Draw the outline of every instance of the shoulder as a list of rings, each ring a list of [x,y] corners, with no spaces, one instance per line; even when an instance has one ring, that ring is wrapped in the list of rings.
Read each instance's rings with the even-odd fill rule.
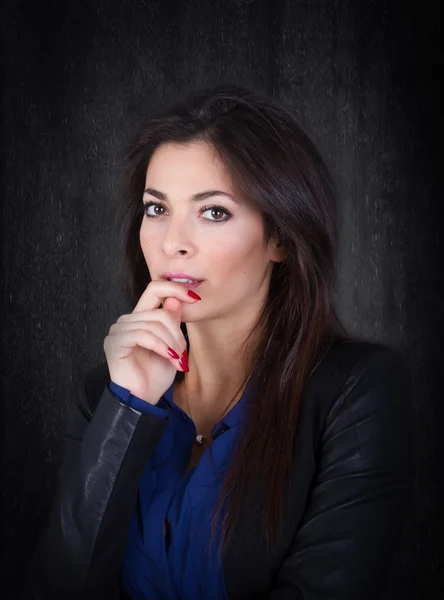
[[[370,370],[374,374],[388,374],[393,369],[405,376],[409,377],[410,371],[408,363],[405,357],[401,352],[386,345],[374,342],[353,340],[344,342],[336,342],[329,347],[312,371],[309,380],[309,384],[318,386],[329,385],[331,389],[339,393],[343,391],[346,384],[352,379],[363,375]]]
[[[334,342],[312,371],[307,386],[307,395],[318,416],[318,423],[321,427],[328,417],[332,418],[334,410],[339,410],[344,406],[354,406],[356,410],[367,411],[383,404],[389,404],[383,410],[399,411],[402,405],[408,404],[411,384],[409,363],[401,352],[383,344],[368,341],[355,340],[343,342]]]

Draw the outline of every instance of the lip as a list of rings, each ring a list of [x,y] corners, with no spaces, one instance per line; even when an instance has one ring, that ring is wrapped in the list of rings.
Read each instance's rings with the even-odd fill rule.
[[[165,280],[172,277],[182,278],[195,279],[195,277],[188,274],[182,273],[171,273],[167,272],[169,273],[163,273],[160,277]],[[190,290],[194,290],[198,288],[203,281],[204,280],[197,280],[196,283],[176,282],[174,283],[178,283],[178,284],[183,286]]]
[[[173,277],[176,278],[185,278],[195,280],[199,283],[203,281],[196,277],[192,275],[181,272],[166,272],[161,275],[162,280],[163,279],[168,279]]]
[[[185,287],[190,290],[194,290],[198,288],[201,284],[203,282],[199,281],[197,283],[189,284],[191,283],[181,282],[173,282]]]

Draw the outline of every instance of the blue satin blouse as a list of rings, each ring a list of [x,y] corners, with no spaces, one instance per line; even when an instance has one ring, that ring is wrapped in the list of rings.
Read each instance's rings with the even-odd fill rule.
[[[217,547],[220,540],[219,535],[210,553],[204,551],[210,539],[211,516],[221,489],[223,473],[231,455],[248,402],[248,389],[251,384],[251,376],[240,400],[212,429],[212,444],[213,464],[207,447],[196,466],[182,476],[189,462],[196,432],[194,424],[187,414],[173,402],[173,383],[166,391],[155,407],[132,395],[129,390],[110,381],[109,390],[122,401],[136,410],[154,414],[160,418],[168,418],[168,424],[154,452],[149,458],[139,486],[137,505],[131,522],[127,544],[121,568],[122,581],[134,600],[209,600],[228,600],[222,567],[217,566]],[[168,523],[168,537],[164,531],[164,520]]]

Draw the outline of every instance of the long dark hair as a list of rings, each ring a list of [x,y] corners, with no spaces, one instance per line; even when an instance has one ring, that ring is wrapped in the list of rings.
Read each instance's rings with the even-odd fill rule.
[[[254,367],[256,376],[251,393],[254,399],[236,444],[213,517],[210,545],[214,542],[217,527],[225,505],[227,509],[221,523],[222,539],[219,548],[219,559],[228,546],[243,504],[248,507],[248,497],[263,484],[263,531],[268,545],[281,539],[283,529],[285,490],[292,464],[303,391],[312,372],[333,343],[352,340],[337,318],[332,302],[337,260],[337,220],[336,191],[330,172],[311,139],[288,110],[264,93],[233,84],[225,84],[199,90],[178,101],[176,105],[149,118],[130,143],[125,158],[125,171],[118,215],[121,225],[122,261],[119,273],[129,302],[134,307],[151,279],[140,245],[139,234],[143,216],[142,199],[147,168],[152,155],[160,144],[205,141],[212,146],[231,175],[234,186],[262,212],[264,227],[264,246],[273,235],[287,251],[285,261],[274,263],[267,300],[255,326],[245,341],[244,348],[254,334],[255,342],[245,365],[245,379],[238,392],[243,388]],[[186,333],[186,324],[181,322],[181,330]]]

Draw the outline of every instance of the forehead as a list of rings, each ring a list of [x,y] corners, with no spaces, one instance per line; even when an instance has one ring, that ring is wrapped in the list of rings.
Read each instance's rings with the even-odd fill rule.
[[[205,142],[199,141],[186,144],[168,143],[163,144],[156,149],[152,156],[146,171],[146,182],[155,187],[156,182],[161,186],[178,184],[190,186],[196,184],[200,187],[204,185],[218,183],[223,186],[226,192],[234,192],[230,174],[211,146]]]
[[[231,195],[238,208],[249,213],[262,213],[261,208],[254,199],[250,197],[247,191],[243,192],[236,186],[230,173],[211,145],[202,141],[195,141],[187,143],[165,143],[156,148],[147,167],[145,182],[145,189],[150,188],[160,191],[168,200],[183,196],[185,192],[190,197],[208,190],[219,190]]]

